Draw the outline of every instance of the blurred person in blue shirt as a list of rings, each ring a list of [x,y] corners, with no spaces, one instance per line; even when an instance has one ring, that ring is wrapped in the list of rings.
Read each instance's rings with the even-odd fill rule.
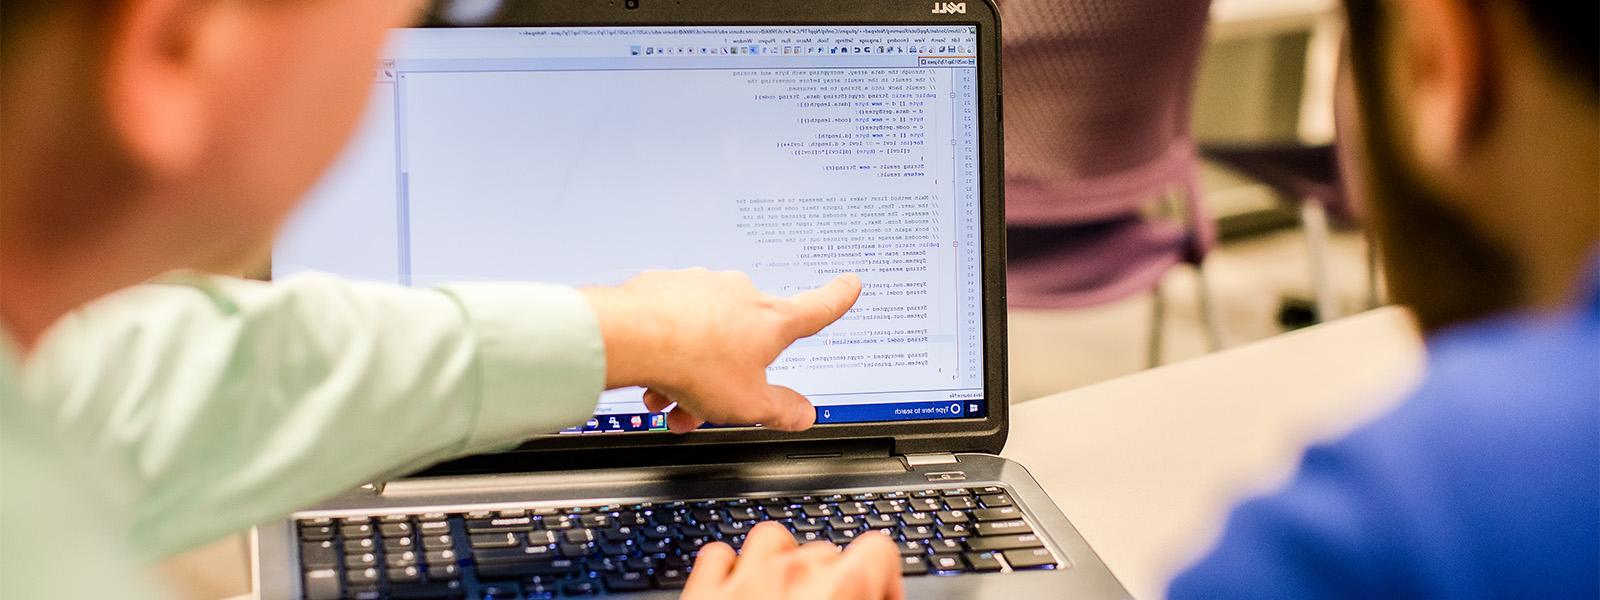
[[[1236,508],[1216,549],[1171,584],[1173,598],[1363,598],[1480,597],[1591,598],[1600,596],[1600,254],[1600,48],[1595,41],[1600,15],[1595,1],[1345,0],[1349,18],[1349,75],[1341,100],[1341,127],[1360,156],[1351,167],[1354,187],[1368,199],[1373,229],[1384,250],[1392,295],[1413,309],[1427,337],[1430,367],[1421,389],[1395,412],[1343,439],[1306,452],[1298,474],[1286,488]]]

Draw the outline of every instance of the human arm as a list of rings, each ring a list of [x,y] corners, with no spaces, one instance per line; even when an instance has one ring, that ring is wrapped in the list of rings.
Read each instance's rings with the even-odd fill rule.
[[[25,383],[57,427],[125,467],[114,474],[137,510],[131,527],[135,545],[157,558],[271,518],[359,485],[461,454],[500,447],[587,418],[602,387],[639,384],[667,386],[703,414],[798,428],[810,425],[794,404],[805,399],[746,403],[750,390],[765,391],[764,368],[802,329],[786,329],[791,308],[733,276],[695,271],[641,275],[647,285],[585,290],[525,284],[473,284],[423,290],[350,282],[311,274],[272,284],[193,275],[127,290],[78,312],[59,324],[30,361]],[[834,307],[847,309],[859,287],[846,286]],[[674,419],[680,430],[690,410]]]
[[[565,287],[516,284],[481,284],[417,290],[310,275],[272,284],[217,277],[185,275],[120,292],[77,312],[58,324],[27,364],[23,383],[62,432],[121,466],[110,489],[125,490],[135,511],[131,534],[135,546],[159,557],[246,527],[367,482],[464,453],[497,447],[586,418],[603,383],[605,366],[598,326],[583,296]]]

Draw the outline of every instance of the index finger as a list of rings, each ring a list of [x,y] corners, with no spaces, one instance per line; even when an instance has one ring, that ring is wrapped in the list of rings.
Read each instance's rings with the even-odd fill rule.
[[[791,335],[797,339],[813,335],[842,317],[854,304],[859,297],[863,287],[862,281],[855,274],[844,274],[818,288],[798,293],[788,299],[788,303],[793,311]]]

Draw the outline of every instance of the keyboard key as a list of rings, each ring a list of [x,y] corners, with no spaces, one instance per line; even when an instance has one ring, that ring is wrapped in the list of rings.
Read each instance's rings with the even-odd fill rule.
[[[378,547],[373,538],[347,538],[344,543],[344,549],[346,553],[358,553],[371,551]]]
[[[907,540],[917,541],[928,540],[934,537],[935,530],[932,526],[926,525],[912,527],[907,527],[902,530],[902,537]]]
[[[334,568],[338,566],[340,553],[332,541],[301,543],[301,561],[303,568],[309,570]]]
[[[867,527],[874,529],[881,529],[892,528],[898,525],[898,520],[891,516],[883,515],[870,514],[863,517]]]
[[[968,524],[958,523],[954,524],[942,524],[937,527],[941,537],[949,539],[961,539],[971,535],[972,531]]]
[[[334,536],[335,532],[334,526],[330,525],[322,525],[318,526],[302,526],[300,530],[300,536],[303,541],[314,541],[318,542],[331,540]]]
[[[941,523],[949,524],[958,523],[967,523],[970,519],[966,512],[956,510],[937,511],[934,516]]]
[[[994,521],[976,523],[975,530],[976,534],[980,536],[1009,535],[1033,533],[1032,529],[1024,520]]]
[[[453,550],[443,549],[443,550],[431,551],[425,552],[424,559],[429,565],[434,566],[445,564],[454,564],[457,558],[456,554]]]
[[[427,569],[427,575],[430,580],[453,580],[459,578],[460,574],[458,566],[454,562],[446,564],[438,564],[430,563]]]
[[[905,511],[904,504],[895,501],[887,500],[881,500],[872,503],[871,506],[876,513],[883,514],[896,514]]]
[[[848,502],[837,505],[837,511],[839,515],[854,516],[858,516],[863,515],[869,512],[870,508],[868,504],[861,502]]]
[[[449,549],[454,547],[454,539],[450,534],[424,536],[422,539],[422,547],[426,550],[432,550]]]
[[[805,532],[810,531],[820,531],[824,529],[826,525],[826,521],[819,519],[796,519],[789,524],[791,529],[795,531]]]
[[[464,597],[460,581],[449,581],[447,582],[433,582],[422,584],[392,584],[387,590],[390,598],[397,600],[445,600],[458,599]]]
[[[628,571],[605,576],[604,580],[606,588],[612,592],[619,592],[642,591],[650,588],[650,580],[644,573]]]
[[[988,572],[999,571],[1003,568],[995,552],[970,552],[963,555],[964,559],[973,571],[982,572]]]
[[[975,489],[976,493],[982,495],[988,495],[1002,493],[1006,491],[1003,488],[998,486],[984,486]]]
[[[579,559],[567,558],[558,558],[553,560],[541,561],[479,564],[477,570],[480,579],[510,579],[534,576],[566,576],[575,574],[582,568]]]
[[[681,589],[686,581],[688,575],[683,569],[669,568],[658,569],[652,579],[656,586],[665,589]]]
[[[347,585],[356,586],[374,584],[378,581],[378,570],[375,568],[367,568],[363,569],[347,569],[345,572],[345,581]]]
[[[942,495],[947,497],[952,496],[970,496],[972,493],[970,489],[966,488],[950,488],[942,491]]]
[[[399,537],[395,538],[385,538],[383,545],[386,552],[403,552],[415,548],[415,543],[413,537]]]
[[[364,553],[362,554],[354,554],[345,556],[345,567],[348,569],[363,569],[377,566],[377,555],[373,553]]]
[[[926,560],[920,556],[903,556],[901,565],[902,571],[902,575],[906,576],[925,575],[928,571],[928,566]]]
[[[911,512],[903,514],[901,518],[903,524],[907,526],[925,526],[934,524],[931,514],[926,512]]]
[[[1006,550],[1027,548],[1042,547],[1042,541],[1035,534],[1024,534],[1022,535],[1014,535],[970,538],[965,543],[970,551]]]
[[[569,558],[582,558],[590,554],[590,547],[585,544],[575,544],[563,542],[557,545],[557,553],[561,556]]]
[[[525,547],[477,550],[472,555],[478,565],[514,562],[547,561],[556,558],[556,551],[549,546],[527,546]]]
[[[473,519],[466,522],[467,531],[472,534],[489,533],[531,531],[534,527],[535,523],[532,517],[525,516],[518,517],[481,519]]]
[[[970,497],[956,497],[946,498],[944,502],[944,507],[951,510],[969,510],[977,507],[977,503]]]
[[[990,495],[982,495],[978,497],[979,502],[986,508],[1006,507],[1013,506],[1012,500],[1008,494],[992,494]]]
[[[981,522],[986,521],[994,521],[1016,519],[1022,518],[1022,512],[1014,507],[1004,507],[1000,508],[986,508],[973,510],[971,514],[974,519]]]
[[[585,580],[567,582],[562,588],[564,594],[571,596],[592,595],[600,592],[600,587],[594,582]]]
[[[920,556],[926,554],[927,548],[922,541],[902,541],[897,543],[901,556]]]
[[[827,521],[829,527],[835,530],[858,530],[866,526],[864,520],[853,516],[841,516],[830,517]]]
[[[475,534],[469,536],[469,543],[474,549],[481,548],[501,548],[512,547],[521,545],[520,541],[515,533],[498,533],[496,534]]]
[[[964,562],[958,555],[935,555],[930,561],[930,570],[945,573],[957,572],[965,570],[966,566]]]
[[[930,540],[924,543],[928,545],[932,552],[936,554],[955,553],[959,553],[963,551],[964,547],[960,540],[945,538]]]
[[[362,522],[345,524],[340,526],[340,533],[347,538],[365,537],[370,536],[373,532],[373,528],[370,523]]]
[[[804,506],[802,511],[805,516],[809,518],[821,518],[831,516],[835,513],[832,508],[825,504],[809,504]]]
[[[1043,548],[1035,548],[1033,549],[1009,550],[1002,552],[1006,561],[1013,569],[1020,570],[1052,567],[1056,566],[1056,561],[1049,551]]]
[[[305,597],[309,600],[338,600],[343,596],[337,570],[333,569],[317,569],[304,572],[304,589]]]
[[[562,539],[566,542],[572,544],[588,544],[597,540],[595,533],[589,529],[572,529],[564,532]]]
[[[421,577],[421,570],[414,565],[399,567],[392,567],[387,570],[388,580],[392,583],[415,583],[420,581]]]
[[[385,560],[387,567],[396,568],[416,565],[420,558],[419,554],[414,551],[407,550],[398,552],[385,552]]]

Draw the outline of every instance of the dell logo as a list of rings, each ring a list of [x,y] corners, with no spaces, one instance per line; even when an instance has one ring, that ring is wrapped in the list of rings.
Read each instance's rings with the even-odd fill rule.
[[[935,2],[932,10],[932,14],[967,14],[966,2]]]

